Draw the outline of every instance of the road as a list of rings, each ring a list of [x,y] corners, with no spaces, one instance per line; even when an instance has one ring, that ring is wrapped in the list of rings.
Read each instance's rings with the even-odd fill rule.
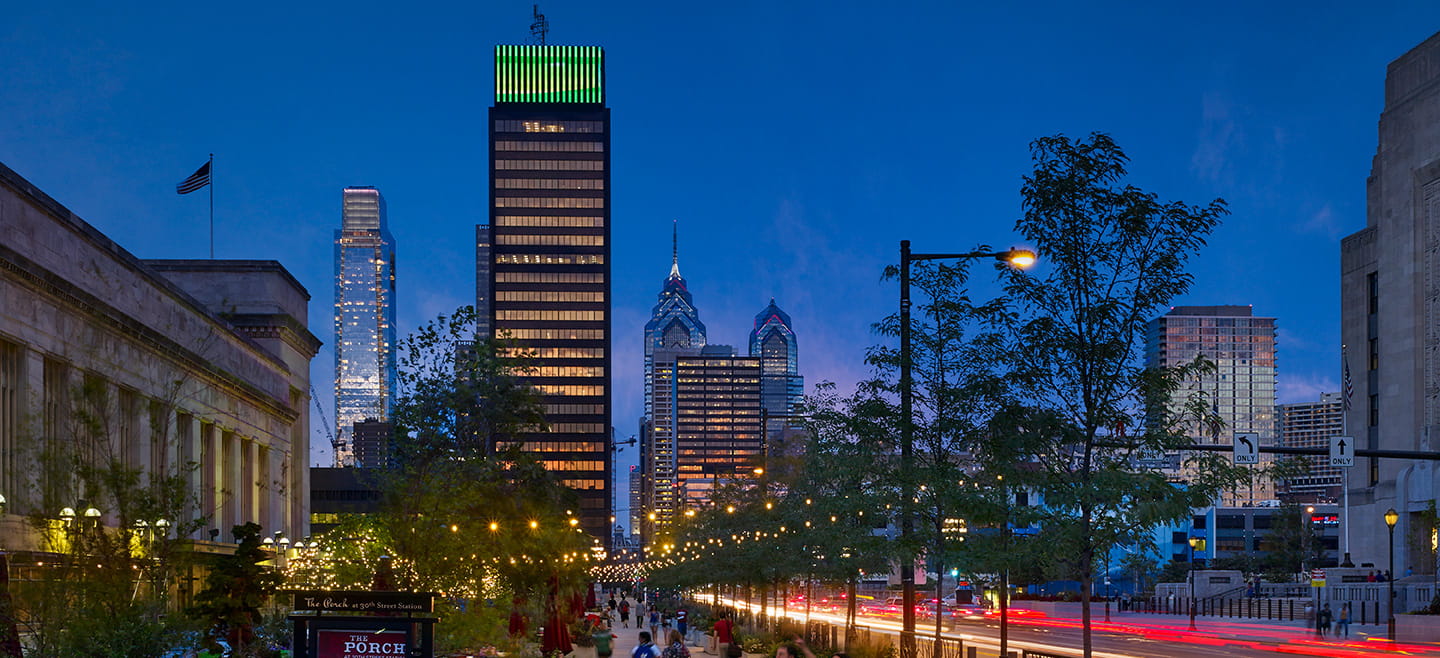
[[[1348,658],[1391,654],[1440,657],[1440,645],[1422,644],[1393,645],[1383,640],[1383,626],[1353,627],[1350,639],[1318,641],[1311,630],[1295,623],[1198,618],[1196,631],[1189,631],[1187,618],[1167,615],[1128,614],[1112,616],[1112,624],[1098,616],[1092,623],[1093,655],[1097,658],[1208,658],[1221,655],[1231,658],[1272,657],[1277,653]],[[1079,620],[1038,617],[1013,618],[1009,625],[1010,649],[1031,649],[1062,655],[1079,655],[1083,636]],[[957,620],[953,629],[944,633],[946,638],[962,640],[966,646],[979,646],[982,657],[998,655],[999,620],[988,616]],[[862,616],[859,623],[875,632],[898,634],[902,624],[895,616]],[[812,612],[809,618],[843,626],[843,611]],[[920,621],[917,630],[921,638],[933,637],[933,621]],[[800,622],[805,619],[804,609],[787,611],[787,616]],[[745,602],[721,599],[725,603],[745,609]],[[748,606],[758,612],[758,603]],[[772,615],[780,610],[771,608]]]

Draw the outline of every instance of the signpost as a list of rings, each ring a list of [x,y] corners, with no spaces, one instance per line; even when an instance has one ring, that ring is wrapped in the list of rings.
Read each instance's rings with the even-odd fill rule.
[[[1327,575],[1325,569],[1311,569],[1311,583],[1312,587],[1321,588],[1326,587],[1327,583]]]
[[[1329,443],[1329,465],[1333,467],[1353,467],[1354,463],[1354,438],[1345,436],[1331,436]]]
[[[434,625],[439,619],[433,615],[433,594],[383,591],[293,591],[295,611],[288,616],[293,625],[292,652],[298,658],[434,658]]]
[[[1234,436],[1233,447],[1233,463],[1238,465],[1243,464],[1259,464],[1259,433],[1236,432]]]

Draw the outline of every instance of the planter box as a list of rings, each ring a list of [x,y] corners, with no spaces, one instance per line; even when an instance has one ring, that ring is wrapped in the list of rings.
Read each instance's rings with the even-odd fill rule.
[[[1396,641],[1401,642],[1440,642],[1440,616],[1432,615],[1420,615],[1398,614],[1396,618]]]

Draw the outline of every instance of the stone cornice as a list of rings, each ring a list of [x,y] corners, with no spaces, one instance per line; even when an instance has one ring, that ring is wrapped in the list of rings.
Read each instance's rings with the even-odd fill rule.
[[[209,360],[55,274],[44,269],[5,245],[0,245],[0,270],[19,283],[55,300],[60,304],[97,321],[112,332],[139,342],[174,362],[182,369],[198,373],[218,385],[249,399],[268,412],[292,422],[299,417],[299,411],[291,409],[288,404],[234,375],[213,365]],[[282,372],[289,373],[281,361],[222,321],[219,328],[241,343],[238,347],[256,352]]]

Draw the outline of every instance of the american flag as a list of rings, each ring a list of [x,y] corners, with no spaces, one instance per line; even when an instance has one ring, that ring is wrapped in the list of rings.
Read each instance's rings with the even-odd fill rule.
[[[1348,412],[1351,408],[1354,391],[1353,382],[1348,364],[1348,355],[1343,360],[1343,411]]]
[[[211,183],[211,163],[207,162],[198,169],[191,176],[176,185],[177,194],[183,195],[200,189]]]

